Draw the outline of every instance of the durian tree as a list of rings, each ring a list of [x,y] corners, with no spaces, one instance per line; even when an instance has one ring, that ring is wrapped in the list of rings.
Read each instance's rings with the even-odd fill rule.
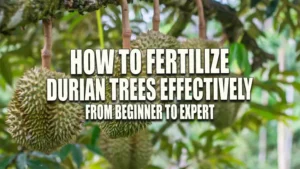
[[[100,168],[121,167],[112,164],[121,164],[123,168],[166,168],[257,168],[256,165],[249,166],[248,157],[240,155],[244,150],[239,140],[256,136],[261,126],[267,126],[269,131],[275,130],[271,126],[278,121],[287,122],[291,120],[297,120],[296,114],[299,110],[298,103],[292,104],[287,102],[283,85],[292,85],[296,91],[300,90],[298,57],[300,46],[298,42],[300,24],[299,19],[299,1],[280,1],[272,0],[264,1],[256,0],[227,2],[210,0],[202,0],[202,11],[194,1],[184,0],[159,0],[160,11],[153,1],[129,1],[130,26],[134,41],[128,46],[128,36],[127,42],[123,43],[124,19],[122,15],[121,1],[107,0],[92,1],[88,0],[42,0],[36,1],[14,0],[0,1],[0,140],[0,168]],[[23,83],[21,77],[29,70],[27,74],[33,78],[47,78],[47,76],[61,76],[43,69],[31,69],[37,66],[47,67],[58,72],[69,73],[69,49],[104,48],[136,47],[141,48],[159,48],[147,43],[141,44],[149,33],[156,45],[166,45],[165,48],[178,48],[182,42],[199,37],[217,41],[223,46],[230,48],[231,68],[240,75],[255,77],[255,81],[252,101],[244,106],[236,115],[225,128],[209,123],[195,121],[191,122],[154,122],[146,126],[150,133],[142,129],[129,137],[109,138],[105,129],[112,129],[109,124],[99,125],[93,122],[84,122],[83,129],[73,142],[63,142],[62,148],[60,142],[55,145],[47,144],[53,152],[38,148],[44,140],[38,140],[40,144],[32,144],[38,146],[22,145],[8,133],[9,129],[19,134],[21,130],[10,128],[10,123],[20,123],[26,118],[19,116],[21,106],[18,97],[22,97],[22,93],[13,94],[15,89],[31,92],[36,92],[34,85]],[[41,64],[41,50],[46,44],[42,25],[52,17],[52,56],[51,63]],[[289,48],[287,63],[291,67],[286,71],[280,73],[276,59],[280,43],[279,38],[291,39],[294,43]],[[261,104],[261,91],[269,92],[270,97],[267,104]],[[289,108],[293,108],[295,114],[287,115],[283,112]],[[60,109],[69,109],[62,106],[52,105],[51,110]],[[291,76],[297,80],[291,82],[286,79]],[[274,143],[268,143],[269,149],[274,149]],[[204,13],[203,17],[198,17],[199,11]],[[10,104],[11,98],[19,102]],[[19,140],[26,139],[29,136],[21,136]],[[150,158],[149,163],[139,163]],[[250,151],[252,156],[256,157],[255,151]],[[163,39],[173,43],[164,43]],[[202,24],[206,23],[204,32]],[[296,134],[294,139],[300,139]],[[245,132],[251,133],[245,136]],[[299,144],[299,140],[293,144]]]

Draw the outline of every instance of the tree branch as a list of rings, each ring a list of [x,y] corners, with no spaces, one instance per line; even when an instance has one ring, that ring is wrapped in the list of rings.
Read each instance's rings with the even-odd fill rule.
[[[52,23],[51,19],[45,19],[44,21],[43,19],[44,35],[44,46],[42,50],[41,51],[42,62],[42,66],[48,69],[50,69],[51,64],[52,48]]]
[[[2,0],[0,6],[0,33],[6,33],[11,30],[27,24],[31,22],[35,22],[42,19],[48,18],[59,11],[67,10],[63,6],[65,0],[44,0],[38,1],[16,0],[8,0],[4,1]],[[270,59],[274,60],[274,56],[266,52],[258,46],[255,39],[248,34],[238,16],[235,10],[228,6],[214,0],[202,0],[206,20],[213,18],[219,21],[223,26],[224,33],[226,34],[229,42],[235,42],[242,37],[241,41],[246,47],[249,50],[254,54],[253,71],[262,66],[262,63]],[[87,0],[72,0],[72,3],[68,3],[68,8],[82,12],[86,11],[88,12],[96,10],[108,4],[118,4],[118,0],[99,0],[95,1]],[[178,3],[178,0],[161,0],[161,4],[163,4],[167,7],[174,7],[179,8],[183,14],[187,13],[196,14],[195,10],[196,6],[194,5],[192,9],[188,7],[194,3],[189,0],[185,0],[186,3]],[[175,22],[178,26],[172,28],[169,34],[174,34],[174,35],[183,30],[182,22]]]
[[[153,8],[154,8],[153,23],[153,30],[155,31],[159,31],[160,21],[160,11],[159,4],[159,0],[154,0],[153,3],[154,3]]]
[[[176,37],[180,36],[186,27],[190,22],[191,20],[193,7],[190,2],[186,1],[183,8],[189,11],[182,10],[181,9],[178,17],[176,21],[171,28],[168,33],[168,35]],[[179,5],[178,8],[181,8]],[[177,5],[176,3],[173,5]],[[178,24],[179,23],[181,24]]]
[[[199,21],[199,38],[203,39],[207,39],[206,30],[206,23],[204,15],[204,11],[203,7],[202,0],[195,0],[196,2],[197,7],[198,11]]]
[[[275,59],[274,55],[268,53],[259,47],[255,39],[248,34],[246,30],[244,30],[243,23],[239,19],[237,15],[236,11],[227,5],[223,4],[213,0],[203,0],[203,5],[205,17],[207,20],[213,18],[217,20],[222,24],[224,32],[227,36],[229,43],[237,42],[242,37],[241,41],[245,46],[245,47],[255,55],[252,66],[252,71],[254,71],[263,66],[261,65],[268,60],[273,60]],[[178,7],[183,12],[188,12],[195,11],[186,7],[186,4],[179,6],[176,0],[164,0],[160,0],[168,7]],[[198,13],[192,13],[195,15]]]
[[[253,71],[261,67],[264,62],[268,60],[274,60],[275,58],[274,56],[266,52],[258,46],[256,40],[249,35],[246,30],[244,30],[243,24],[239,19],[235,10],[226,5],[220,3],[212,0],[205,0],[204,6],[204,10],[210,17],[213,13],[215,17],[223,26],[224,31],[226,34],[228,39],[230,43],[236,42],[242,35],[242,39],[241,41],[249,51],[250,51],[255,55],[252,66],[252,71]]]
[[[32,22],[36,22],[40,20],[49,18],[53,16],[60,11],[72,10],[76,10],[81,13],[85,12],[89,12],[97,10],[101,7],[110,4],[118,4],[118,0],[58,0],[42,0],[36,1],[30,0],[32,1],[24,0],[0,0],[0,33],[8,33],[12,30]]]
[[[131,35],[130,23],[129,19],[128,4],[127,0],[120,0],[123,2],[121,3],[122,9],[122,28],[123,34],[122,32],[123,40],[123,48],[130,49],[131,43],[130,41]]]

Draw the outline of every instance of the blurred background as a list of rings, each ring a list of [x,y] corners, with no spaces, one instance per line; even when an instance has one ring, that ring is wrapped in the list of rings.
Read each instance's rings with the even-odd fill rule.
[[[213,168],[228,169],[234,168],[259,169],[300,169],[300,141],[300,93],[300,0],[204,0],[204,8],[207,21],[207,29],[208,39],[222,42],[223,46],[230,49],[230,65],[232,72],[241,73],[247,77],[255,77],[252,93],[252,101],[244,104],[233,125],[225,129],[218,129],[208,122],[153,122],[150,127],[154,153],[146,169],[174,169]],[[41,64],[40,51],[43,46],[43,37],[42,22],[27,24],[23,29],[19,28],[8,34],[0,34],[0,168],[16,168],[20,169],[29,168],[35,169],[39,168],[74,169],[78,168],[87,169],[104,169],[109,168],[109,164],[103,156],[99,144],[99,127],[91,122],[87,122],[83,131],[76,144],[70,144],[50,155],[46,155],[39,152],[31,152],[25,151],[17,145],[6,130],[5,122],[7,107],[12,95],[16,81],[28,69]],[[120,48],[122,44],[121,15],[120,6],[109,5],[99,10],[82,15],[77,12],[59,12],[54,20],[52,69],[63,72],[69,73],[69,55],[71,49],[77,49]],[[187,0],[164,0],[160,6],[161,12],[160,32],[176,37],[180,41],[198,37],[198,19],[195,4]],[[136,1],[130,5],[130,20],[133,33],[132,40],[141,33],[152,29],[152,23],[153,7],[151,2]]]

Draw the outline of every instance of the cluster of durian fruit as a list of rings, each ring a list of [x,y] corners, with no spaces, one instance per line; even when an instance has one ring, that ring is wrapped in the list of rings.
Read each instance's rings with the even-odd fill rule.
[[[152,151],[152,145],[149,139],[149,133],[147,130],[147,126],[151,123],[148,121],[134,121],[130,122],[126,121],[112,121],[108,122],[101,122],[100,127],[102,130],[102,136],[100,140],[100,146],[105,157],[112,165],[114,169],[143,169],[147,164],[151,157]],[[218,42],[201,39],[193,39],[180,43],[176,38],[160,33],[161,32],[151,30],[138,36],[135,40],[131,42],[131,49],[140,49],[144,57],[146,56],[146,49],[160,49],[197,48],[202,49],[202,51],[207,48],[221,48]],[[238,102],[220,102],[215,103],[215,118],[212,122],[215,127],[219,129],[223,129],[232,125],[236,117],[241,104]],[[145,57],[142,61],[142,71],[139,77],[149,77],[146,73],[146,60]],[[119,68],[116,68],[113,77],[120,77]],[[158,86],[159,86],[159,76],[155,76]],[[117,56],[116,65],[120,61]],[[157,89],[157,96],[159,96],[159,87]],[[233,74],[232,74],[228,76],[238,76]],[[156,103],[160,102],[158,97]],[[126,78],[130,78],[127,74]]]
[[[57,79],[60,78],[68,78],[65,74],[52,71],[45,68],[33,68],[25,73],[23,77],[18,81],[13,97],[8,107],[8,114],[7,123],[9,127],[8,130],[17,143],[29,149],[49,153],[53,152],[65,144],[74,142],[81,131],[84,120],[83,106],[78,103],[71,102],[46,102],[46,79],[51,78]],[[152,148],[147,127],[150,123],[149,121],[107,121],[99,123],[102,131],[100,140],[100,144],[103,154],[112,165],[114,169],[141,169],[145,167],[150,159],[152,151]],[[202,49],[207,48],[220,48],[217,42],[199,39],[188,40],[182,43],[178,42],[176,38],[154,31],[149,31],[137,37],[131,44],[131,48],[137,48],[144,52],[149,48],[155,49],[156,48],[164,49],[173,48],[198,48]],[[219,102],[215,104],[215,119],[212,123],[218,128],[224,128],[229,126],[233,123],[239,108],[241,104],[234,102]],[[140,77],[147,77],[146,70],[144,66]],[[120,73],[116,71],[113,77],[121,77]]]

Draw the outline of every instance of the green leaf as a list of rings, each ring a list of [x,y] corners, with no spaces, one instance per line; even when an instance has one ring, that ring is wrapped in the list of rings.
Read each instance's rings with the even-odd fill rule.
[[[269,72],[269,79],[271,79],[271,78],[274,74],[278,74],[279,72],[279,65],[278,64],[274,64],[276,65],[272,66]]]
[[[252,102],[251,104],[250,102],[250,108],[249,112],[251,112],[259,115],[270,120],[275,119],[279,116],[284,115],[282,112],[287,108],[289,108],[294,105],[289,105],[283,106],[285,104],[281,104],[282,106],[277,106],[279,105],[274,106],[270,105],[263,105],[256,103]]]
[[[298,82],[293,82],[292,84],[295,89],[299,92],[300,92],[300,83]]]
[[[256,114],[266,119],[271,120],[275,119],[275,115],[268,111],[259,109],[257,108],[251,108],[248,112]]]
[[[209,137],[214,135],[218,132],[215,130],[207,130],[203,132],[199,137],[199,139],[202,139],[204,137]]]
[[[80,148],[80,145],[76,144],[77,145],[73,145],[72,148],[72,157],[76,164],[78,169],[79,169],[83,161],[83,156],[82,152]]]
[[[201,144],[198,140],[196,141],[197,140],[192,140],[192,144],[195,151],[196,152],[200,150],[203,146]]]
[[[0,168],[3,169],[1,168],[6,168],[10,163],[11,165],[11,163],[15,157],[16,156],[10,156],[6,157],[0,161]]]
[[[96,145],[99,138],[100,132],[100,128],[98,126],[94,126],[93,129],[92,134],[91,143],[94,147]]]
[[[182,150],[185,146],[184,145],[181,141],[178,141],[177,144],[176,150],[176,154],[175,154],[178,161],[180,160],[182,154]]]
[[[251,22],[247,30],[247,31],[251,37],[256,38],[260,36],[265,36],[265,33],[259,28],[258,27],[254,22]]]
[[[241,161],[236,158],[233,157],[229,155],[225,155],[227,156],[223,156],[223,160],[225,160],[231,163],[230,165],[236,164],[242,166],[246,165]]]
[[[228,59],[229,57],[229,63],[231,64],[235,61],[237,56],[239,52],[238,49],[239,49],[238,46],[239,48],[239,43],[232,43],[230,46],[229,50],[229,54]]]
[[[227,146],[229,147],[225,147],[223,151],[225,152],[229,152],[228,153],[236,147],[237,146]]]
[[[26,154],[24,153],[22,153],[18,155],[17,158],[17,162],[16,160],[17,164],[17,168],[20,169],[26,169],[27,165],[26,161],[27,159]]]
[[[269,92],[270,94],[270,92],[274,92],[278,94],[281,99],[282,102],[286,102],[286,94],[284,90],[276,83],[273,82],[275,81],[267,81],[263,82],[256,80],[254,80],[253,85],[255,87],[259,87]]]
[[[297,116],[288,115],[284,114],[286,115],[285,118],[286,118],[293,121],[298,121],[299,119],[299,117]]]
[[[206,154],[208,154],[210,151],[213,145],[213,135],[209,135],[206,139],[206,143],[204,149],[203,149]]]
[[[12,81],[13,77],[12,79],[13,76],[11,68],[11,63],[10,65],[9,58],[6,56],[4,56],[0,58],[0,72],[7,83],[12,86]]]
[[[91,150],[90,151],[99,155],[102,155],[102,153],[100,149],[97,145],[86,145],[87,149]]]
[[[247,57],[244,57],[243,64],[243,70],[244,76],[249,77],[250,77],[251,72],[252,72],[250,63],[248,59],[248,54],[247,52]]]
[[[251,0],[251,5],[250,3],[251,8],[255,7],[261,0]]]
[[[65,160],[66,156],[67,157],[71,150],[73,145],[71,144],[67,144],[66,146],[62,147],[59,153],[59,156],[62,161]]]
[[[248,52],[243,44],[239,43],[234,43],[230,45],[229,61],[231,65],[232,63],[233,65],[234,61],[237,61],[239,67],[243,72],[246,77],[250,77],[249,76],[251,73],[251,66],[249,62],[248,53]]]
[[[2,78],[1,73],[0,71],[0,87],[4,90],[6,90],[6,80],[5,82],[4,78]]]
[[[279,0],[272,0],[267,8],[266,13],[267,18],[271,16],[272,16],[278,5]]]
[[[42,169],[40,168],[45,169],[49,169],[49,167],[48,167],[41,162],[42,161],[36,160],[27,160],[27,164],[29,168],[30,169]]]
[[[296,58],[296,62],[300,62],[300,54],[298,54]]]
[[[173,153],[173,146],[171,143],[167,148],[167,153],[169,158],[171,158]]]
[[[242,116],[241,121],[242,128],[247,128],[253,131],[258,131],[258,130],[262,124],[261,116],[257,116],[255,113],[257,112],[247,112]]]
[[[291,71],[288,70],[278,73],[284,76],[299,76],[299,73],[295,71]]]
[[[163,169],[160,167],[152,165],[150,165],[146,168],[151,169]]]
[[[274,109],[279,110],[293,109],[295,107],[295,103],[279,103],[277,104],[272,106]]]
[[[186,136],[187,134],[184,128],[181,123],[178,123],[177,127],[178,125],[178,128],[183,136]]]

